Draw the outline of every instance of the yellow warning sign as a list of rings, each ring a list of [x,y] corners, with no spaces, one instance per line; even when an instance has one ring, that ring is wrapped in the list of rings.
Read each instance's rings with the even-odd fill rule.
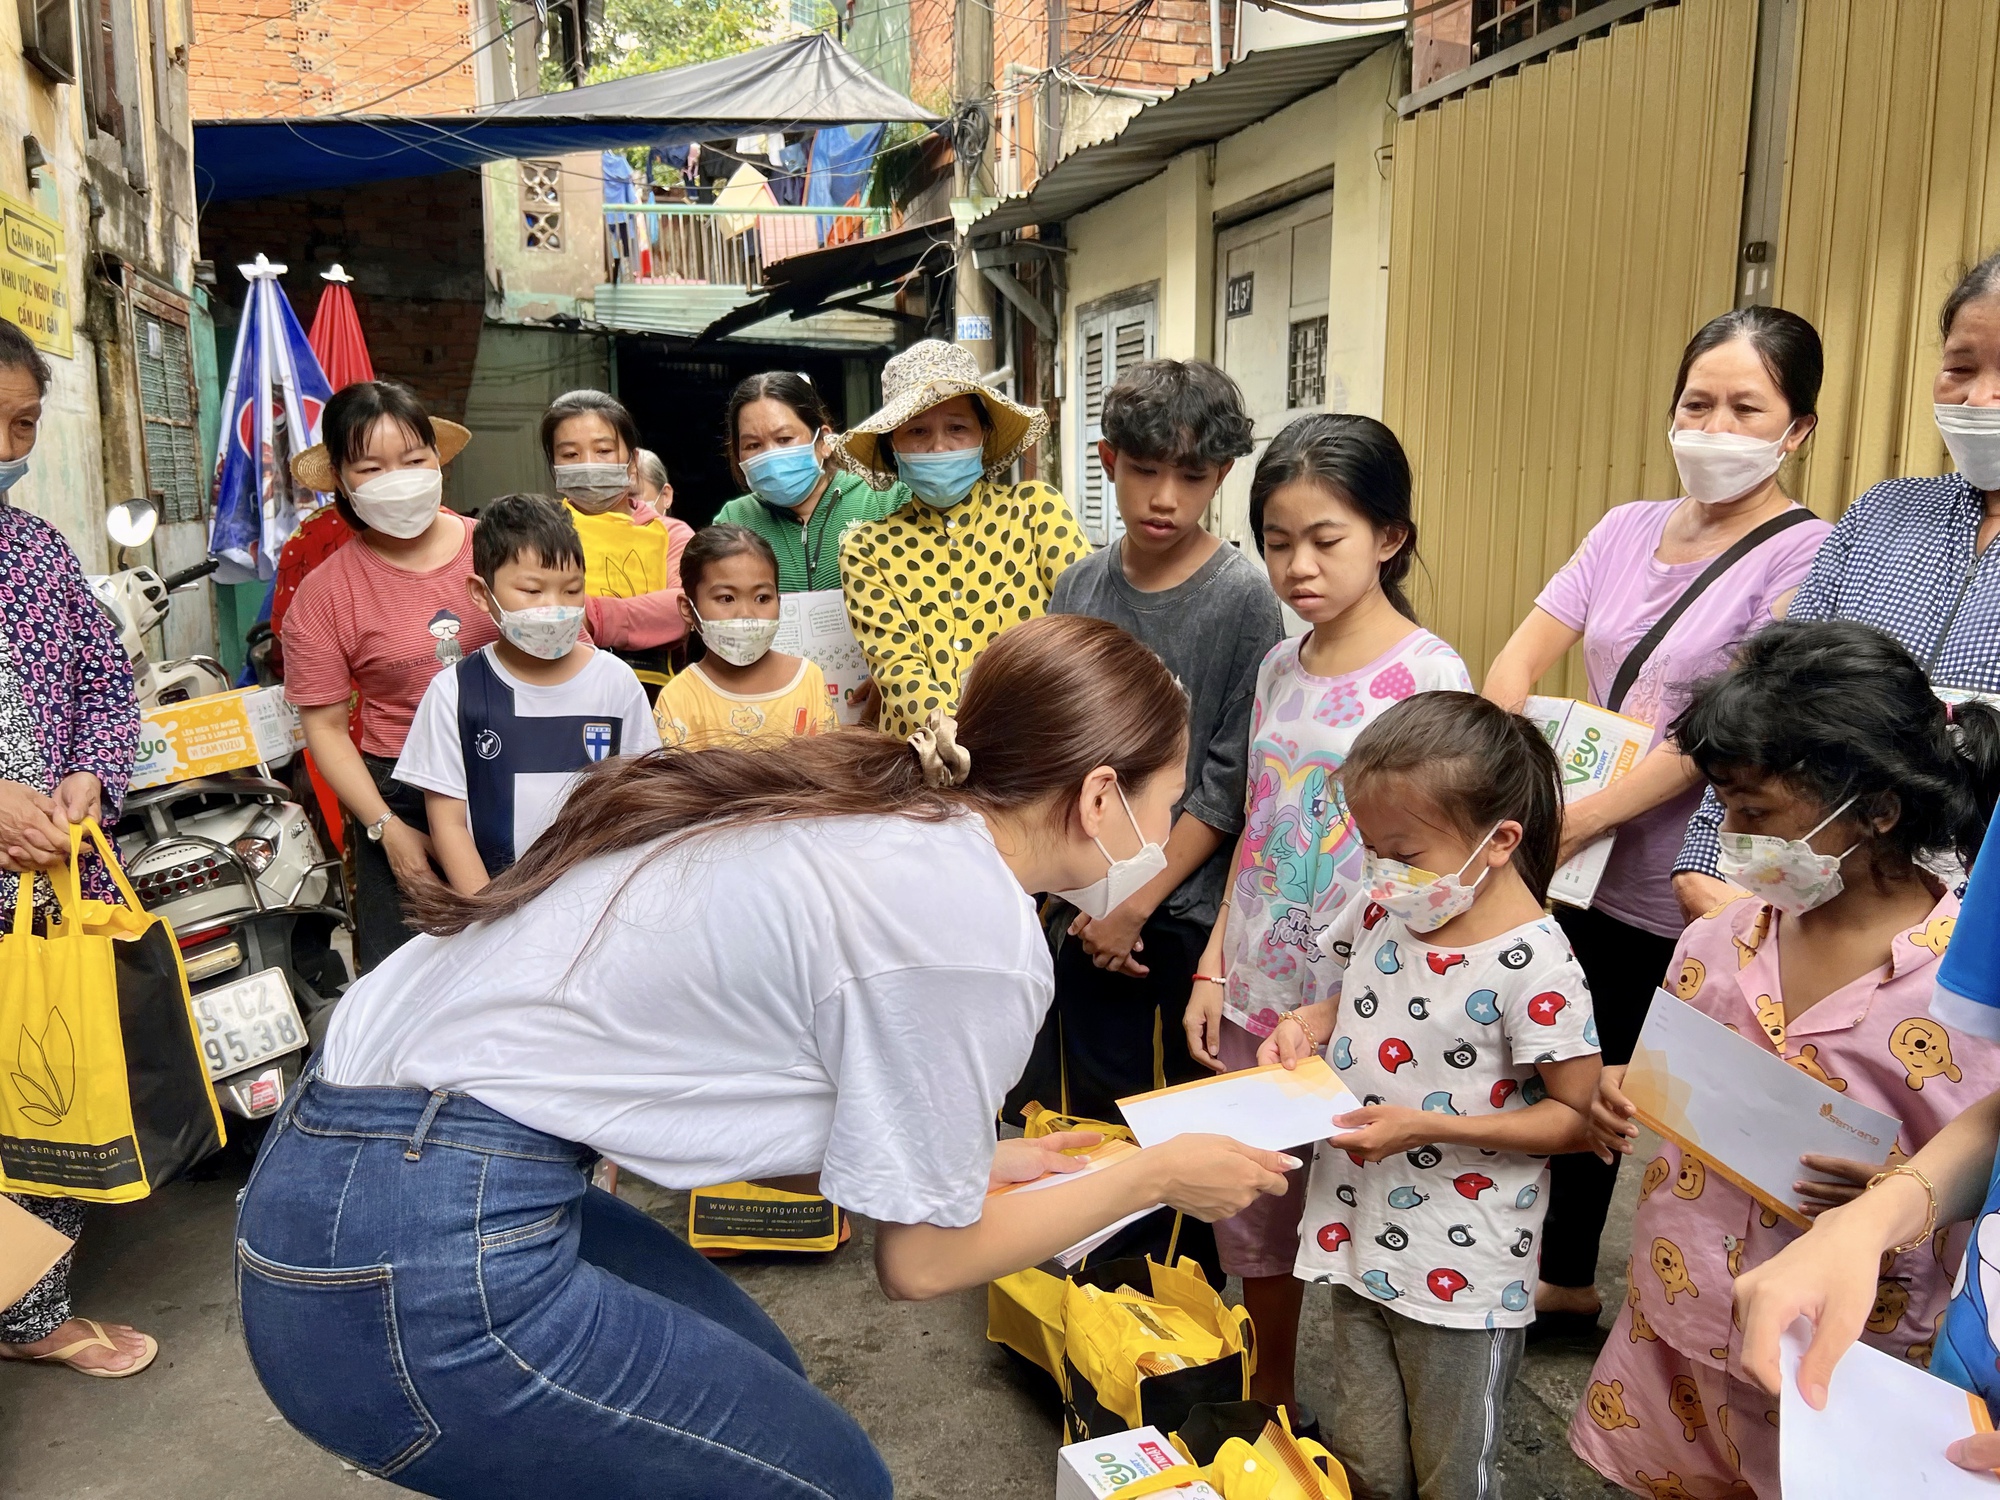
[[[73,355],[72,317],[67,286],[64,238],[61,226],[21,201],[0,193],[0,314],[17,323],[42,350],[67,358]]]

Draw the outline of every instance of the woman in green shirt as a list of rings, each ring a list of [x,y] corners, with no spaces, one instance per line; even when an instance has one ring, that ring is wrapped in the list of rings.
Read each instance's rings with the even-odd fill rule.
[[[744,526],[767,540],[778,560],[780,593],[841,588],[840,539],[855,524],[887,517],[912,497],[901,482],[887,490],[872,489],[860,475],[836,471],[829,458],[833,428],[830,414],[810,380],[791,371],[770,371],[748,377],[735,388],[727,404],[728,452],[733,476],[750,491],[723,505],[715,521]]]

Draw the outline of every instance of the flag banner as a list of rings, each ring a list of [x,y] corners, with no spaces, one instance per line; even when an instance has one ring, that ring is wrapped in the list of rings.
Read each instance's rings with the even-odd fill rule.
[[[225,432],[218,460],[209,551],[222,562],[215,576],[222,584],[271,580],[281,548],[298,524],[299,514],[290,467],[291,456],[318,441],[321,414],[330,392],[326,376],[276,279],[288,269],[259,255],[254,263],[238,267],[250,285],[224,400]]]

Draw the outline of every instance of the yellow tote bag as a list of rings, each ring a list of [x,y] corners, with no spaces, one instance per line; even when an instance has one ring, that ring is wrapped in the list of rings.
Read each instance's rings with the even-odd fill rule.
[[[33,875],[16,878],[13,926],[0,941],[0,1191],[106,1202],[136,1201],[223,1144],[223,1125],[201,1055],[178,945],[167,922],[144,912],[96,823],[71,827],[70,865],[51,874],[61,912],[44,937],[33,932]],[[81,896],[81,847],[88,836],[124,898],[121,906]]]

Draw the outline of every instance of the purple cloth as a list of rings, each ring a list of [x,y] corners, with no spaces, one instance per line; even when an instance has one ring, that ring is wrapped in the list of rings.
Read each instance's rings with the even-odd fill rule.
[[[1627,503],[1608,512],[1535,600],[1538,607],[1582,635],[1591,702],[1602,704],[1622,662],[1656,621],[1708,566],[1711,558],[1668,566],[1655,559],[1669,517],[1682,500]],[[1666,636],[1636,678],[1619,711],[1655,725],[1655,745],[1687,703],[1694,683],[1726,666],[1736,646],[1770,619],[1773,603],[1803,580],[1831,527],[1822,520],[1795,526],[1759,546],[1712,585]],[[1593,908],[1659,936],[1677,937],[1685,926],[1670,881],[1689,816],[1701,804],[1699,786],[1620,826]]]

